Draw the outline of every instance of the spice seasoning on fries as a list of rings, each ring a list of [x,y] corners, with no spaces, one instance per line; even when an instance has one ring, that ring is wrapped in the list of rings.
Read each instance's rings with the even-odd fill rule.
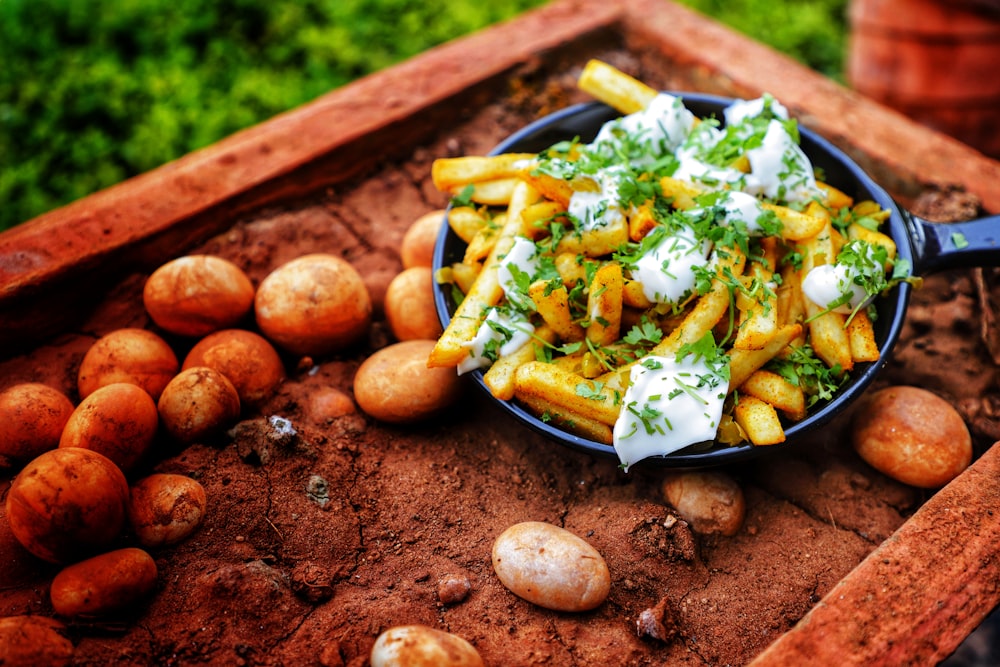
[[[602,126],[593,142],[562,141],[542,152],[438,159],[432,169],[435,186],[453,197],[449,224],[468,245],[463,261],[440,270],[438,283],[450,283],[459,305],[428,360],[430,366],[455,366],[460,373],[483,368],[486,387],[500,400],[516,400],[541,419],[595,441],[613,445],[625,470],[638,461],[702,443],[771,445],[784,441],[784,423],[803,419],[811,405],[834,395],[856,363],[878,359],[872,324],[872,298],[908,276],[891,239],[878,229],[889,214],[873,202],[858,202],[818,179],[799,143],[797,124],[771,95],[730,105],[721,119],[695,117],[678,97],[658,92],[604,63],[591,61],[579,80],[580,87],[624,114]]]

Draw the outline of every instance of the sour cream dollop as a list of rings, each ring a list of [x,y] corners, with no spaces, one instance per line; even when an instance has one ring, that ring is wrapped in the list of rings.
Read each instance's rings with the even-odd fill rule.
[[[700,357],[689,355],[679,360],[662,356],[649,356],[642,359],[631,368],[629,388],[625,392],[622,412],[613,429],[613,444],[625,471],[633,464],[648,457],[669,454],[692,444],[713,440],[716,435],[728,389],[728,380],[717,373]]]
[[[663,239],[636,261],[630,272],[631,277],[642,285],[645,298],[654,303],[678,304],[692,293],[696,282],[696,269],[707,265],[711,244],[707,241],[698,241],[692,230],[683,228],[672,234],[664,234]]]
[[[495,308],[491,308],[484,319],[473,339],[462,345],[469,350],[469,355],[459,363],[457,370],[459,375],[489,366],[496,360],[486,356],[487,346],[494,341],[498,344],[497,357],[503,357],[515,352],[530,340],[534,329],[526,317],[517,313],[503,312]]]

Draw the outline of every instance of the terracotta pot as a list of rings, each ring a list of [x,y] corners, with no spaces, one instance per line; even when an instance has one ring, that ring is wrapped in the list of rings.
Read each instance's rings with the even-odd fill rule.
[[[849,8],[850,35],[846,69],[847,79],[856,90],[922,123],[959,139],[988,155],[1000,156],[1000,61],[1000,2],[985,0],[974,2],[947,2],[943,0],[851,0]]]

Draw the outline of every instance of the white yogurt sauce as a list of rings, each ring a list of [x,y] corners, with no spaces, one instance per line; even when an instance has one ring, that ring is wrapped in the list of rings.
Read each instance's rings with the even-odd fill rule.
[[[745,153],[751,168],[751,174],[747,175],[745,191],[751,194],[760,194],[773,199],[782,199],[792,202],[807,202],[812,199],[822,196],[822,191],[818,188],[809,158],[794,141],[783,124],[777,120],[771,120],[760,146],[750,149]]]
[[[506,255],[500,259],[497,269],[498,279],[508,301],[521,310],[533,310],[533,305],[529,295],[518,288],[512,267],[529,276],[533,276],[537,271],[539,262],[537,245],[529,239],[521,236],[515,236],[513,245]]]
[[[665,93],[659,93],[644,110],[630,114],[604,124],[591,146],[598,147],[602,144],[617,145],[621,143],[617,135],[627,134],[634,141],[643,146],[644,155],[639,158],[638,163],[650,163],[661,156],[674,152],[687,137],[695,123],[695,117],[684,105],[682,99]]]
[[[651,302],[673,304],[679,303],[693,292],[696,281],[695,268],[707,266],[710,247],[709,241],[698,241],[690,229],[682,229],[672,235],[668,234],[656,245],[636,261],[629,275],[642,285],[644,294]]]
[[[702,358],[690,355],[678,361],[669,357],[653,356],[645,357],[632,367],[629,386],[625,393],[623,410],[613,429],[613,444],[625,471],[633,464],[650,456],[665,455],[692,444],[713,440],[718,429],[729,382],[710,368]]]
[[[582,230],[591,230],[619,223],[625,216],[618,202],[619,173],[621,169],[609,168],[601,171],[593,181],[596,190],[574,190],[569,202],[568,211],[579,223]]]
[[[528,320],[523,315],[503,313],[495,308],[491,308],[473,339],[462,346],[469,349],[469,354],[458,366],[458,375],[489,366],[495,361],[484,355],[487,345],[492,341],[500,341],[499,357],[503,357],[515,352],[531,339],[534,329]],[[496,325],[491,327],[489,323]],[[503,328],[503,332],[497,330]]]

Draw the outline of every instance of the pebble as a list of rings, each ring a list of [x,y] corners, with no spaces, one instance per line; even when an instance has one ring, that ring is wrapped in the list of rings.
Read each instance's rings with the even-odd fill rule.
[[[154,473],[136,482],[131,488],[128,510],[129,522],[140,544],[148,549],[176,544],[190,536],[203,522],[207,506],[207,497],[204,487],[195,479],[180,474]]]
[[[484,667],[484,662],[476,649],[466,640],[456,635],[429,627],[420,625],[407,625],[390,628],[379,635],[372,648],[370,656],[371,667]]]
[[[468,578],[460,575],[447,575],[438,581],[438,598],[441,603],[445,605],[450,605],[460,603],[466,599],[471,589],[471,584]]]
[[[726,473],[717,471],[683,471],[666,475],[661,485],[661,490],[666,501],[675,508],[684,520],[688,522],[697,534],[719,534],[729,536],[735,535],[743,525],[746,511],[746,505],[743,492],[739,484]]]
[[[71,663],[74,651],[73,643],[66,637],[67,629],[65,625],[51,618],[35,615],[20,615],[0,618],[0,663],[6,667],[36,667],[42,665],[49,667],[61,667]]]
[[[50,596],[53,609],[59,616],[69,617],[99,615],[123,609],[137,602],[151,593],[157,584],[157,568],[151,556],[143,550],[135,548],[125,548],[107,552],[66,567],[55,576],[50,587]]]
[[[545,522],[530,521],[512,525],[496,539],[492,551],[493,567],[499,579],[511,592],[536,605],[557,611],[578,612],[594,609],[605,601],[610,591],[610,574],[604,559],[598,551],[586,541],[569,531]]]

